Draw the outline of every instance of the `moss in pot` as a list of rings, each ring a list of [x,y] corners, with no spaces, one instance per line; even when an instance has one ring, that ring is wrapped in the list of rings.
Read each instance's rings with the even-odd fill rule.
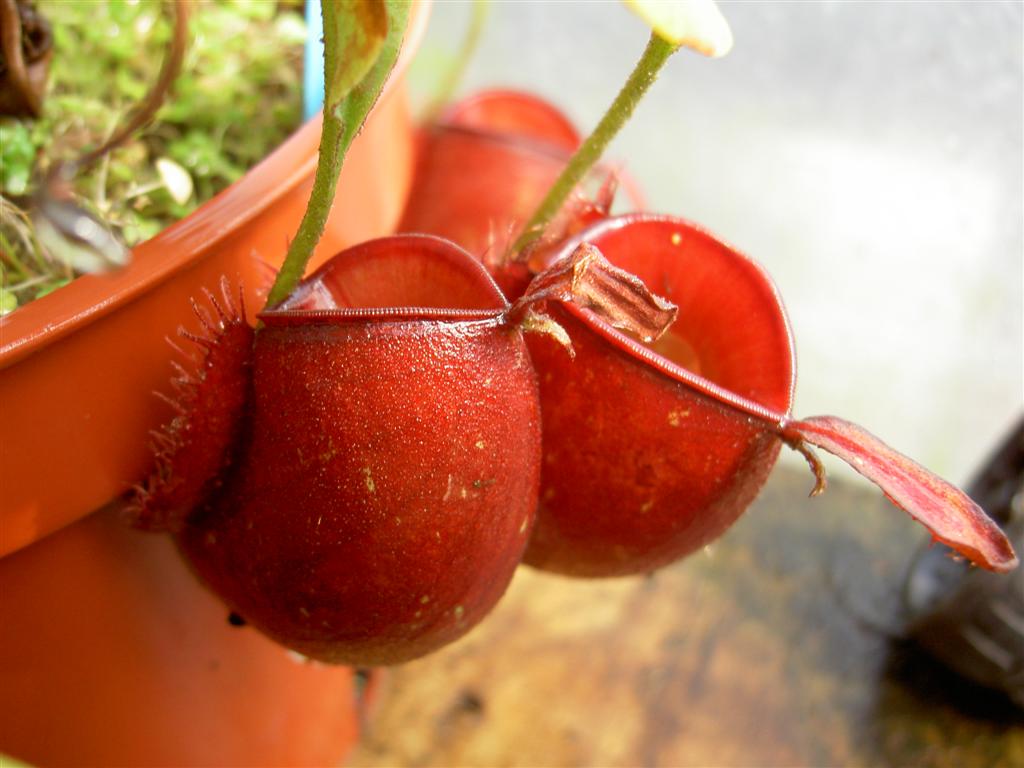
[[[183,218],[234,182],[292,133],[300,123],[300,60],[306,33],[299,6],[293,3],[199,4],[186,13],[184,2],[166,14],[160,4],[96,4],[41,2],[37,13],[52,25],[55,51],[50,80],[38,119],[25,115],[0,117],[3,211],[0,232],[4,271],[0,307],[8,312],[65,284],[76,275],[120,266],[127,256],[119,243],[131,248]],[[64,185],[65,198],[97,221],[105,240],[85,250],[61,239],[46,222],[52,217],[58,227],[63,221],[58,210],[54,217],[39,216],[47,175],[61,162],[79,165]],[[142,126],[146,109],[157,114]]]

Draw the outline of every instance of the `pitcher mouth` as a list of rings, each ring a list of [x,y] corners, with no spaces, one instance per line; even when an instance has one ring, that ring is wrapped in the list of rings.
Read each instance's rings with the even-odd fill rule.
[[[738,394],[676,363],[628,335],[611,326],[590,310],[566,303],[562,308],[568,313],[573,315],[606,341],[635,358],[641,360],[660,372],[686,386],[717,401],[731,406],[759,420],[771,423],[781,428],[789,422],[792,414],[792,397],[784,413],[776,410]]]
[[[411,306],[406,307],[353,308],[311,309],[307,310],[270,310],[258,314],[258,319],[268,326],[327,325],[382,323],[432,322],[439,323],[496,323],[502,321],[506,308],[486,309],[453,309]]]
[[[455,322],[496,321],[509,307],[498,287],[479,261],[455,243],[432,235],[404,234],[367,241],[342,251],[302,281],[280,304],[263,310],[257,317],[266,325],[285,326],[380,322]]]
[[[549,259],[556,260],[582,243],[591,243],[600,249],[602,238],[632,223],[665,223],[679,226],[709,239],[756,272],[766,290],[765,297],[776,309],[780,317],[788,355],[786,366],[789,372],[784,392],[780,392],[781,406],[772,407],[740,393],[727,384],[719,383],[699,370],[692,370],[610,325],[590,310],[572,305],[565,305],[564,310],[585,324],[610,344],[686,386],[759,419],[781,426],[787,423],[791,417],[796,383],[796,367],[793,338],[787,315],[776,286],[762,266],[755,261],[700,227],[677,217],[646,213],[626,215],[603,220],[581,231],[568,240]],[[681,340],[686,341],[686,335],[681,333]]]

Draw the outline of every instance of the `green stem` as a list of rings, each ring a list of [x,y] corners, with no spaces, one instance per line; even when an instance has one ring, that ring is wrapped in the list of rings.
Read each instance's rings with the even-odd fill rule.
[[[600,158],[607,146],[630,117],[641,99],[656,79],[658,72],[667,60],[679,47],[653,33],[638,63],[608,110],[592,133],[574,154],[537,209],[512,247],[512,252],[518,252],[538,238],[560,209],[572,191]]]
[[[319,160],[308,205],[295,236],[289,246],[286,256],[268,296],[266,308],[276,305],[291,293],[304,274],[306,266],[322,234],[333,203],[334,195],[347,147],[343,146],[344,122],[334,110],[324,110],[322,131],[319,149]]]
[[[342,55],[360,56],[359,52],[343,50],[346,40],[356,46],[368,44],[346,27],[339,14],[353,10],[358,14],[368,11],[367,0],[352,0],[345,4],[331,0],[321,3],[324,15],[325,81],[326,93],[318,163],[308,206],[268,296],[266,307],[270,308],[289,296],[301,278],[325,227],[333,202],[337,183],[346,153],[376,102],[390,73],[398,59],[408,20],[411,4],[406,0],[385,0],[387,19],[386,37],[372,66],[354,87],[350,85],[351,75],[359,65],[356,57],[351,61],[352,69],[338,68],[336,64]]]
[[[288,296],[301,279],[324,230],[332,205],[346,150],[344,115],[332,97],[332,82],[343,41],[335,15],[339,5],[329,0],[322,4],[325,57],[325,97],[322,128],[319,147],[319,157],[309,201],[295,236],[289,245],[287,253],[268,296],[266,307],[274,306]]]

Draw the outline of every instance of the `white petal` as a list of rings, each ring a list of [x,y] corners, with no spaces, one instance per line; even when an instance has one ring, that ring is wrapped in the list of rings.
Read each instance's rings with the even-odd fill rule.
[[[161,158],[156,161],[156,167],[162,182],[174,201],[179,204],[184,204],[191,197],[193,190],[193,181],[188,171],[174,161],[167,158]]]
[[[627,7],[639,16],[661,37],[669,42],[688,47],[712,58],[723,56],[731,50],[733,39],[730,27],[713,0],[622,0]]]

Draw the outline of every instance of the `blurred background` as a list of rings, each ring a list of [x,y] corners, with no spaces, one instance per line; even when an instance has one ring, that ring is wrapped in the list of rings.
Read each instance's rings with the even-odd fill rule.
[[[954,482],[964,482],[1024,403],[1022,131],[1022,4],[1015,2],[724,2],[719,4],[735,35],[735,48],[723,59],[709,60],[687,51],[676,54],[609,152],[642,184],[651,210],[676,214],[702,224],[768,267],[786,302],[795,334],[799,371],[795,413],[801,416],[830,413],[856,421]],[[643,23],[617,2],[494,3],[478,50],[457,95],[496,85],[532,89],[561,106],[584,133],[595,125],[639,56],[647,37]],[[422,105],[459,44],[470,13],[468,2],[438,1],[413,76],[414,94]],[[829,470],[845,478],[857,475],[831,460]],[[787,451],[783,458],[795,466],[804,460]]]

